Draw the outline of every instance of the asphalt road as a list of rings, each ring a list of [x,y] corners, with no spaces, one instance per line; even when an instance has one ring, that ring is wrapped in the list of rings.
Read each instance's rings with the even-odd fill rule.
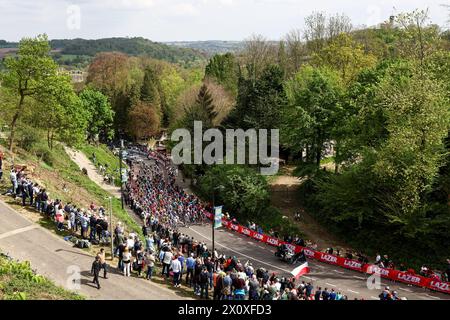
[[[106,280],[100,277],[101,291],[91,284],[90,268],[93,261],[93,257],[57,236],[40,226],[31,222],[0,200],[0,250],[14,258],[23,261],[30,261],[31,265],[38,273],[47,277],[62,287],[76,291],[91,299],[110,300],[186,300],[181,296],[177,292],[145,280],[132,277],[126,278],[113,267]],[[79,288],[73,287],[73,278],[78,278]]]
[[[380,279],[379,288],[369,289],[367,282],[368,275],[308,259],[308,261],[311,272],[299,279],[300,281],[311,282],[315,287],[319,287],[333,289],[347,295],[349,299],[360,298],[367,300],[379,300],[378,296],[385,286],[389,286],[391,290],[396,290],[400,297],[405,297],[409,300],[450,300],[450,295],[445,294],[384,279]],[[276,248],[239,234],[228,230],[220,229],[215,231],[215,245],[219,253],[223,253],[230,256],[235,256],[242,261],[250,260],[255,268],[262,267],[281,276],[291,276],[290,271],[294,268],[290,265],[281,261],[274,256]],[[180,231],[193,237],[198,241],[205,242],[210,249],[212,246],[212,234],[211,225],[203,226],[191,226],[187,228],[180,228]],[[146,165],[155,165],[154,162],[136,154]],[[178,184],[183,187],[185,186],[179,179]]]
[[[397,291],[401,297],[405,297],[409,300],[450,300],[450,296],[432,291],[395,282],[385,279],[381,279],[380,289],[376,289],[370,290],[367,285],[367,275],[361,273],[322,263],[309,259],[308,262],[311,272],[299,279],[300,281],[311,282],[315,287],[319,287],[333,289],[347,295],[349,299],[360,298],[367,300],[379,300],[378,295],[386,285],[392,289]],[[234,232],[223,229],[218,229],[215,233],[215,245],[218,252],[231,256],[235,256],[244,263],[249,260],[255,268],[262,267],[281,276],[291,277],[290,272],[293,268],[291,265],[281,261],[274,256],[275,251],[275,247],[270,246]],[[212,235],[211,224],[201,226],[191,226],[187,228],[181,228],[180,231],[193,237],[197,240],[206,243],[209,248],[213,247],[211,241]]]

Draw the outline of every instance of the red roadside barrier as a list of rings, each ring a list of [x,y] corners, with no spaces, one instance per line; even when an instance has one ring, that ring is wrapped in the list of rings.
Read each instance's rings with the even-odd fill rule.
[[[304,249],[306,257],[325,263],[338,266],[343,268],[368,274],[378,273],[383,278],[425,288],[443,293],[450,294],[450,283],[435,280],[418,275],[399,271],[400,270],[381,268],[372,264],[365,264],[358,261],[336,256],[313,250],[309,248],[299,246],[286,243],[281,240],[264,234],[260,234],[254,231],[240,225],[235,224],[223,218],[222,223],[224,227],[270,245],[276,247],[284,243],[297,253]],[[205,214],[210,220],[214,216],[208,212]]]

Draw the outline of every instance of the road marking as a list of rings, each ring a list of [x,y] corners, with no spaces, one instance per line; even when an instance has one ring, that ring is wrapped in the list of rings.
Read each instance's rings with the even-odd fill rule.
[[[0,239],[4,239],[11,236],[25,232],[38,228],[38,225],[32,224],[34,225],[32,225],[25,227],[9,231],[2,234],[0,234]]]
[[[355,294],[359,294],[360,293],[349,289],[346,290]]]
[[[439,297],[433,296],[428,294],[424,294],[427,296],[431,298],[441,300],[441,298]]]
[[[337,273],[344,274],[345,272],[334,269],[333,271]]]
[[[222,245],[222,244],[216,241],[215,240],[215,244],[227,249],[228,250],[248,258],[253,260],[271,267],[276,269],[280,270],[289,274],[291,273],[291,271],[278,267],[268,263],[255,258],[247,255],[236,250],[231,249],[229,246]],[[190,227],[188,228],[202,237],[210,241],[211,241],[211,239],[205,236],[196,230],[195,230]]]
[[[325,284],[329,286],[336,287],[338,287],[336,285],[326,282]]]
[[[399,287],[398,289],[401,290],[406,291],[412,293],[413,291],[412,290]]]
[[[358,279],[362,280],[366,280],[366,278],[358,276],[354,276],[352,277]]]
[[[379,300],[381,299],[373,296],[370,297],[374,300]]]

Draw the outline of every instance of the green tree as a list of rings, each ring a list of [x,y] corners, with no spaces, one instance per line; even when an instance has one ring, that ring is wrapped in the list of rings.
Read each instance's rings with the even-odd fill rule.
[[[270,202],[269,195],[268,184],[264,177],[259,175],[255,170],[244,166],[232,165],[222,165],[209,168],[204,176],[199,179],[199,192],[206,200],[212,200],[212,191],[220,185],[224,188],[215,194],[216,204],[221,204],[225,206],[225,210],[232,212],[234,216],[240,219],[256,219],[263,209],[268,206]]]
[[[114,117],[114,113],[107,97],[100,92],[87,86],[79,95],[83,109],[89,113],[89,119],[87,129],[88,140],[93,141],[97,136],[102,141],[112,138],[113,134],[112,126]]]
[[[386,129],[388,133],[388,139],[377,155],[377,160],[374,166],[375,173],[379,175],[385,185],[389,186],[390,192],[386,196],[386,205],[392,219],[407,224],[412,221],[408,218],[418,212],[423,203],[425,193],[431,190],[432,183],[437,176],[439,169],[443,164],[444,150],[444,139],[447,135],[450,128],[449,119],[450,115],[448,95],[441,83],[435,81],[421,67],[409,66],[410,74],[397,73],[397,69],[390,70],[389,76],[382,82],[377,93],[378,101],[386,116]]]
[[[47,141],[49,149],[53,149],[55,139],[70,145],[76,145],[85,141],[87,125],[89,116],[89,112],[84,109],[79,98],[75,93],[73,89],[70,76],[57,75],[49,82],[46,93],[36,98],[37,103],[35,105],[32,116],[35,129],[42,129],[46,131]]]
[[[227,53],[223,55],[218,54],[212,57],[209,62],[205,69],[205,76],[214,80],[218,83],[224,86],[224,88],[236,96],[237,92],[238,72],[236,59],[232,53]]]
[[[316,54],[313,57],[313,64],[317,66],[325,66],[337,70],[346,84],[353,80],[360,71],[365,68],[370,68],[376,64],[376,57],[370,54],[366,54],[363,49],[362,46],[353,40],[349,34],[342,33],[337,36],[327,45]]]
[[[48,90],[50,81],[57,75],[57,66],[50,56],[50,48],[47,35],[40,35],[34,38],[24,38],[20,41],[17,56],[10,56],[5,59],[6,72],[2,74],[1,80],[4,87],[17,93],[17,101],[15,104],[12,119],[10,125],[9,148],[12,152],[14,141],[15,133],[17,122],[27,107],[26,99],[31,97],[35,98],[39,98],[44,95]]]
[[[142,85],[140,97],[141,101],[155,105],[161,105],[161,100],[159,91],[160,89],[159,80],[155,71],[150,67],[145,68],[143,83]]]
[[[196,121],[201,121],[204,130],[214,127],[215,123],[215,119],[218,115],[214,103],[213,99],[207,87],[204,83],[200,88],[194,103],[191,105],[185,106],[185,114],[177,126],[183,128],[187,128],[193,133],[194,123]]]
[[[125,54],[114,52],[98,53],[89,66],[86,82],[94,88],[100,91],[108,97],[115,113],[114,124],[116,131],[124,131],[128,123],[128,113],[134,101],[139,100],[135,97],[139,95],[140,85],[136,85],[135,80],[132,76],[132,72],[135,68],[133,61]]]
[[[396,16],[395,20],[399,26],[399,33],[397,38],[396,45],[400,53],[400,56],[407,58],[416,60],[423,64],[426,57],[434,52],[438,49],[440,37],[439,32],[439,26],[430,24],[428,10],[416,10],[409,13],[402,13]]]
[[[333,129],[341,124],[338,117],[341,106],[341,99],[343,92],[342,86],[338,75],[331,70],[314,68],[309,66],[304,68],[291,80],[287,82],[286,87],[287,96],[289,101],[289,107],[283,113],[283,128],[281,132],[282,141],[290,148],[296,152],[306,152],[306,164],[314,164],[318,169],[327,142],[333,141]]]
[[[253,128],[258,129],[275,129],[280,128],[280,119],[282,111],[287,106],[287,100],[284,88],[284,75],[282,70],[276,65],[271,65],[264,70],[260,78],[255,81],[251,78],[245,79],[242,75],[239,80],[239,90],[236,107],[231,113],[227,121],[228,125],[233,127],[245,129]]]

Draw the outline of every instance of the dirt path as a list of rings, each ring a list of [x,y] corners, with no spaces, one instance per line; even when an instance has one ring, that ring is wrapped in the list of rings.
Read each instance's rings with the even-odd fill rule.
[[[289,168],[285,168],[286,175],[278,176],[270,183],[271,189],[271,200],[273,205],[282,211],[285,216],[289,217],[290,221],[300,227],[300,229],[307,239],[313,241],[318,245],[318,249],[321,250],[331,247],[336,248],[350,249],[351,248],[329,232],[314,219],[311,215],[306,212],[303,213],[303,219],[299,222],[294,220],[294,215],[303,208],[303,206],[298,199],[298,189],[303,181],[289,174],[292,170]]]
[[[120,192],[120,188],[115,186],[110,185],[105,183],[102,176],[98,173],[96,168],[92,162],[88,158],[85,154],[80,151],[65,146],[65,151],[74,162],[79,166],[81,170],[84,168],[87,170],[88,176],[89,178],[103,189],[111,194],[117,198],[121,198]]]

